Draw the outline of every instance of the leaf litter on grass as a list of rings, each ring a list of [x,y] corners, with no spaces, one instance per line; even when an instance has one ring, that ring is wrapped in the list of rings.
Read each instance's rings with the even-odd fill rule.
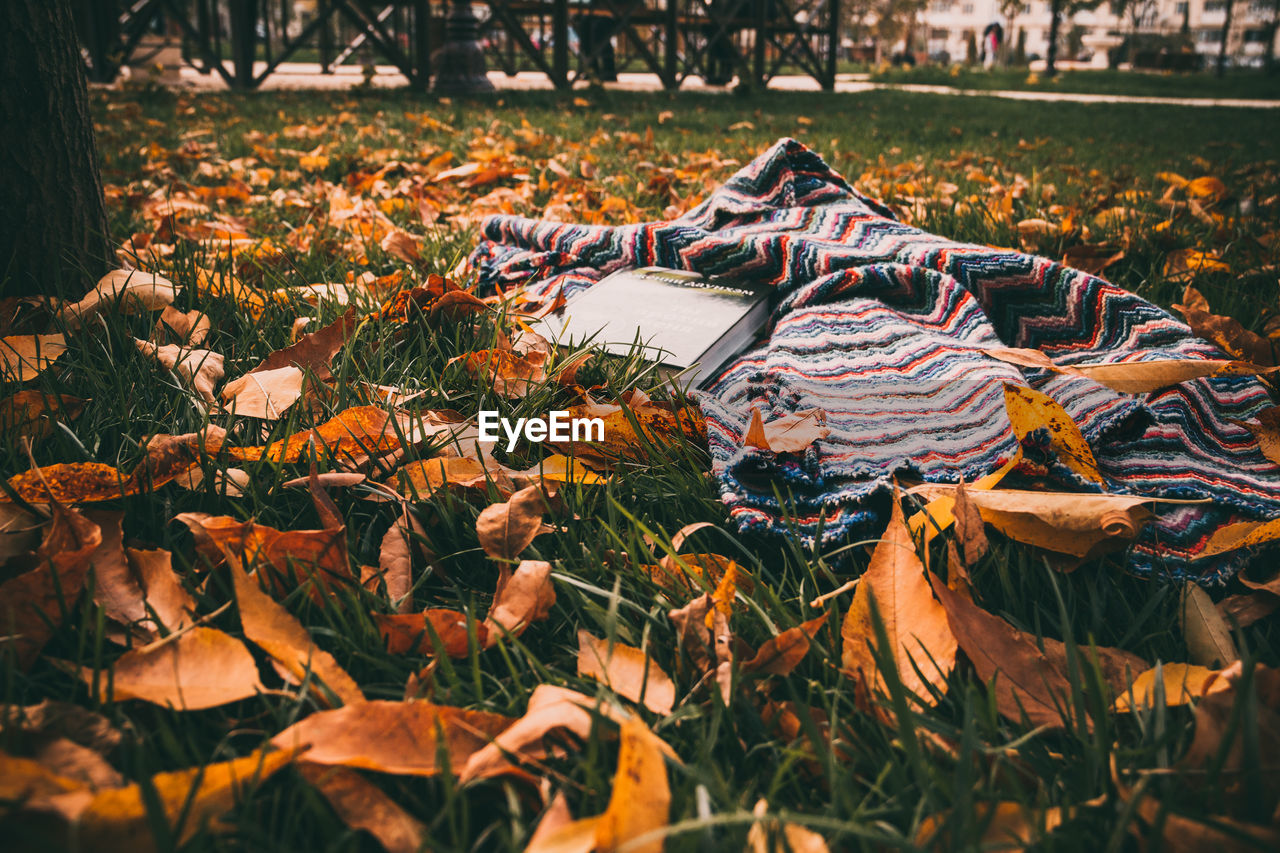
[[[213,729],[251,719],[257,739],[200,753],[155,745],[145,771],[108,750],[91,763],[103,795],[5,716],[15,815],[51,815],[88,843],[149,845],[157,817],[176,840],[224,831],[221,814],[251,821],[257,783],[315,788],[334,819],[394,850],[471,845],[475,836],[448,838],[434,808],[480,809],[493,786],[510,786],[511,846],[537,850],[654,849],[689,832],[755,849],[821,849],[884,842],[942,848],[979,840],[1023,846],[1079,823],[1208,838],[1265,838],[1276,795],[1240,739],[1242,706],[1269,745],[1277,706],[1270,669],[1226,655],[1218,610],[1197,599],[1170,642],[1142,642],[1143,657],[1068,630],[1091,570],[1054,574],[1130,542],[1155,507],[1140,499],[1010,488],[1003,472],[963,488],[905,486],[849,602],[831,594],[836,556],[769,554],[726,532],[701,474],[705,428],[696,409],[590,354],[563,357],[530,334],[520,318],[555,306],[508,291],[482,297],[456,262],[485,214],[520,213],[598,224],[678,216],[748,158],[772,121],[766,113],[698,149],[658,145],[653,127],[679,126],[675,112],[636,116],[580,136],[529,121],[449,122],[397,108],[375,121],[354,103],[318,120],[135,146],[108,198],[129,227],[117,253],[122,265],[78,301],[45,308],[46,324],[4,325],[5,430],[42,439],[32,460],[11,454],[0,510],[5,529],[3,608],[6,654],[52,687],[125,720],[154,720],[169,739],[185,725]],[[1059,367],[1134,394],[1205,376],[1258,375],[1269,381],[1274,298],[1249,326],[1213,313],[1199,290],[1230,271],[1274,270],[1275,229],[1231,204],[1276,183],[1250,170],[1122,181],[1064,167],[1053,184],[1024,163],[1039,144],[978,151],[857,159],[856,184],[922,227],[966,228],[975,242],[1014,244],[1121,278],[1145,262],[1178,288],[1189,324],[1236,360]],[[606,422],[606,441],[503,448],[478,442],[477,410],[494,407],[520,417],[558,407]],[[89,440],[115,390],[88,386],[92,355],[117,335],[141,356],[131,378],[160,413],[114,423],[134,445]],[[1018,437],[1046,430],[1060,462],[1096,482],[1097,462],[1067,414],[1041,394],[1010,387],[1006,401]],[[1130,773],[1158,767],[1249,801],[1205,807],[1105,772],[1111,741]],[[799,454],[827,433],[817,410],[767,422],[754,413],[745,443],[780,454]],[[991,771],[979,791],[943,782],[919,810],[895,803],[921,797],[923,761],[962,782],[970,765]],[[1280,539],[1280,529],[1254,524],[1219,532],[1223,552]],[[1103,772],[1055,788],[1025,780],[1059,772],[1084,756]],[[874,831],[853,813],[848,791],[877,800]],[[1280,597],[1273,579],[1244,575],[1249,595]],[[445,776],[463,786],[411,790],[399,780]],[[1263,416],[1246,426],[1266,448],[1274,424]],[[1039,594],[1019,603],[1003,592],[1033,579]],[[929,505],[908,522],[902,503],[920,497]],[[801,601],[822,597],[823,613],[803,612]],[[360,144],[325,143],[342,129]],[[991,352],[1021,365],[1032,353]],[[598,113],[591,97],[567,109]]]

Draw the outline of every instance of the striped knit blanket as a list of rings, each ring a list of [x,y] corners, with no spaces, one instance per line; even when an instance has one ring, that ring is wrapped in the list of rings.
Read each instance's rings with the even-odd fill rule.
[[[1054,397],[1076,421],[1090,443],[1111,492],[1156,497],[1210,499],[1210,504],[1164,504],[1128,553],[1127,566],[1137,572],[1220,583],[1240,568],[1247,554],[1194,560],[1210,535],[1227,522],[1280,516],[1280,469],[1265,458],[1247,430],[1235,424],[1271,404],[1264,387],[1251,378],[1200,379],[1140,397],[1121,395],[1089,380],[1010,365],[983,353],[999,346],[1037,348],[1061,365],[1181,358],[1223,358],[1223,354],[1159,307],[1094,276],[1034,255],[957,242],[900,223],[887,208],[856,191],[813,152],[792,139],[781,139],[693,210],[673,221],[619,226],[585,226],[506,216],[489,217],[471,262],[485,286],[522,284],[534,296],[571,295],[621,267],[656,265],[770,283],[781,292],[768,340],[732,363],[698,401],[706,414],[714,477],[739,529],[800,536],[810,545],[879,534],[896,474],[936,482],[974,481],[1013,458],[1018,446],[1004,408],[1004,383],[1026,384]],[[779,455],[741,445],[752,406],[762,411],[765,421],[811,407],[825,410],[831,434],[803,455]],[[1056,478],[1066,490],[1098,490],[1033,446],[1022,465],[1029,474]]]

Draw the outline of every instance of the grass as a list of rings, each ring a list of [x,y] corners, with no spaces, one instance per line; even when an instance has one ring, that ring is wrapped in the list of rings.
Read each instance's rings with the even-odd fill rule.
[[[924,65],[913,68],[885,67],[871,70],[870,79],[879,83],[940,85],[969,90],[1004,90],[1195,98],[1280,99],[1280,75],[1269,75],[1253,70],[1233,70],[1220,78],[1210,71],[1194,72],[1123,71],[1115,70],[1066,70],[1051,78],[1020,68],[1000,68],[988,70],[958,64],[950,66]]]
[[[95,96],[94,107],[116,241],[144,227],[131,199],[179,184],[217,185],[218,164],[255,156],[277,170],[258,192],[304,189],[318,177],[337,183],[393,160],[419,161],[447,149],[460,163],[490,149],[529,164],[563,153],[569,170],[595,160],[578,216],[656,218],[672,200],[706,192],[780,135],[798,136],[864,189],[888,200],[931,194],[942,181],[959,185],[952,203],[931,206],[919,224],[962,240],[1014,246],[1016,219],[1078,211],[1095,241],[1126,241],[1125,257],[1107,274],[1166,306],[1182,291],[1162,274],[1165,257],[1178,246],[1212,247],[1241,272],[1196,278],[1215,308],[1260,329],[1275,305],[1274,252],[1257,239],[1277,229],[1276,115],[1268,112],[985,102],[892,92],[845,96],[774,92],[753,97],[524,93],[442,103],[399,92],[180,96],[144,90]],[[1049,734],[1003,720],[986,688],[959,670],[936,709],[909,708],[898,688],[899,728],[888,728],[859,709],[840,665],[839,623],[848,597],[831,603],[832,618],[795,674],[740,692],[729,708],[706,692],[694,694],[669,717],[646,719],[682,760],[668,769],[673,790],[669,849],[742,848],[757,800],[824,835],[835,849],[910,849],[925,817],[949,810],[948,847],[973,848],[984,836],[981,802],[1015,801],[1039,814],[1113,793],[1112,762],[1173,811],[1197,819],[1254,807],[1227,800],[1228,780],[1213,778],[1204,797],[1167,772],[1194,736],[1190,709],[1161,707]],[[682,524],[710,521],[691,546],[737,559],[757,580],[732,617],[733,632],[753,646],[813,615],[805,602],[866,566],[861,548],[845,563],[788,543],[740,536],[726,525],[703,447],[682,441],[616,473],[607,486],[568,488],[566,528],[538,538],[525,556],[553,562],[558,604],[519,640],[436,667],[424,695],[436,702],[519,715],[533,686],[546,681],[605,696],[609,691],[575,674],[577,629],[646,647],[686,696],[700,676],[680,660],[668,599],[636,565],[657,559]],[[129,778],[240,756],[319,706],[307,694],[266,696],[207,711],[181,713],[137,702],[103,704],[49,658],[100,668],[117,656],[97,607],[86,596],[29,673],[3,663],[3,702],[68,701],[103,712],[127,735],[111,760]],[[1124,648],[1153,661],[1186,661],[1174,587],[1127,575],[1120,555],[1059,575],[1030,549],[999,541],[972,572],[983,607],[1040,636]],[[36,462],[102,461],[129,467],[150,433],[190,433],[207,419],[175,379],[136,352],[129,337],[146,337],[153,318],[133,315],[90,330],[32,387],[89,398],[84,414],[35,448]],[[511,403],[468,380],[448,359],[491,342],[495,327],[488,320],[475,329],[456,323],[397,338],[389,324],[368,323],[335,363],[334,374],[423,391],[413,408],[529,414],[571,401],[553,386]],[[168,549],[207,614],[231,599],[230,581],[200,565],[176,513],[200,511],[249,518],[282,529],[315,528],[320,521],[305,494],[277,486],[305,470],[263,463],[244,499],[175,489],[121,501],[127,542]],[[519,850],[542,811],[526,787],[492,781],[459,788],[446,773],[433,779],[379,776],[376,783],[429,828],[431,850]],[[230,811],[221,832],[198,832],[187,850],[374,850],[370,837],[349,829],[298,776],[284,771]],[[391,611],[386,599],[356,588],[321,605],[300,591],[284,603],[373,699],[399,699],[426,658],[387,654],[369,614]],[[498,571],[477,547],[474,520],[487,501],[439,494],[417,504],[438,567],[417,577],[413,605],[485,613]],[[287,343],[293,317],[312,310],[301,301],[270,306],[256,319],[228,299],[193,301],[188,291],[177,306],[207,310],[215,329],[207,347],[225,354],[230,378]],[[1256,213],[1213,228],[1181,221],[1160,230],[1160,172],[1218,176]],[[238,272],[267,290],[407,267],[374,247],[360,265],[320,240],[272,265],[244,262]],[[576,816],[599,814],[608,803],[616,759],[610,726],[602,723],[581,748],[550,765]],[[1041,844],[1046,849],[1136,849],[1131,813],[1114,796],[1083,808]],[[355,565],[374,565],[393,509],[335,489]],[[286,206],[225,204],[252,234],[283,245],[291,227],[323,222]],[[475,245],[475,228],[446,226],[429,237],[426,270],[446,273]],[[806,724],[795,741],[780,737],[761,712],[766,698],[825,715],[835,739]],[[1280,624],[1267,618],[1236,633],[1247,658],[1280,665]],[[180,240],[170,265],[179,284],[213,261],[209,246]],[[347,381],[318,416],[293,414],[272,431],[274,440],[356,402]],[[988,213],[989,186],[1015,186],[1020,175],[1028,186],[1009,219]],[[645,383],[640,364],[624,363],[587,377],[620,388]],[[1122,203],[1141,211],[1128,228],[1095,224],[1095,212]],[[285,149],[310,150],[323,144],[329,165],[308,174]],[[30,467],[18,446],[0,449],[0,469],[6,476]],[[1074,686],[1073,703],[1085,708],[1098,692],[1087,673]],[[243,420],[231,428],[233,439],[259,444],[261,431]],[[632,213],[599,214],[608,197],[621,198]],[[392,218],[421,233],[411,209],[394,208]],[[234,607],[211,624],[239,633]],[[522,447],[512,466],[533,465],[539,451]],[[322,302],[315,323],[336,318],[341,309]],[[20,842],[24,823],[12,818],[3,825]],[[547,203],[548,191],[536,189],[529,210]],[[459,199],[462,213],[488,186]]]

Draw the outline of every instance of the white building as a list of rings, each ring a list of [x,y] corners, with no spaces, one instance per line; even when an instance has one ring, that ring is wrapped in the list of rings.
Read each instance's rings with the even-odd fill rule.
[[[1175,36],[1185,28],[1197,52],[1210,63],[1217,57],[1225,14],[1226,0],[1140,0],[1134,10],[1117,17],[1106,0],[1096,10],[1080,12],[1060,22],[1058,59],[1070,60],[1068,45],[1078,46],[1078,59],[1096,67],[1107,67],[1107,52],[1132,33]],[[1025,49],[1027,57],[1043,59],[1047,53],[1051,14],[1049,0],[1027,0],[1023,11],[1009,19],[1001,15],[999,0],[931,0],[919,16],[916,45],[925,45],[928,55],[948,54],[952,63],[965,61],[970,33],[979,42],[984,27],[996,20],[1005,28],[1005,41],[1011,50],[1017,45],[1020,32],[1025,32]],[[1259,64],[1266,53],[1266,36],[1275,12],[1275,0],[1234,0],[1227,52],[1234,64]]]

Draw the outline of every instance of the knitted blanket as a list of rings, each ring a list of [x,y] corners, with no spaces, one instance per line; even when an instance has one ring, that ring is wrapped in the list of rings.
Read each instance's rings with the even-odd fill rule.
[[[1014,366],[985,354],[990,347],[1037,348],[1059,365],[1225,357],[1215,346],[1192,336],[1188,326],[1153,304],[1096,277],[1038,256],[955,241],[903,224],[882,204],[859,193],[799,141],[781,139],[695,208],[674,221],[618,226],[583,226],[509,216],[489,217],[471,262],[483,285],[522,285],[533,295],[574,294],[621,267],[656,265],[768,283],[781,295],[766,342],[736,359],[698,399],[707,420],[714,477],[738,529],[802,537],[807,545],[879,535],[895,475],[909,474],[930,482],[972,481],[1001,467],[1019,448],[1004,407],[1005,383],[1028,385],[1055,398],[1075,420],[1091,446],[1110,492],[1163,498],[1208,499],[1208,504],[1164,504],[1128,553],[1127,566],[1137,572],[1220,583],[1240,568],[1244,553],[1196,560],[1208,537],[1225,523],[1280,516],[1280,468],[1265,458],[1248,430],[1236,424],[1272,404],[1262,384],[1248,377],[1199,379],[1151,394],[1128,396],[1079,377]],[[767,421],[799,410],[822,408],[832,433],[801,455],[776,455],[741,443],[753,406]],[[1067,491],[1100,490],[1031,445],[1021,466],[1034,475],[1056,478]]]

